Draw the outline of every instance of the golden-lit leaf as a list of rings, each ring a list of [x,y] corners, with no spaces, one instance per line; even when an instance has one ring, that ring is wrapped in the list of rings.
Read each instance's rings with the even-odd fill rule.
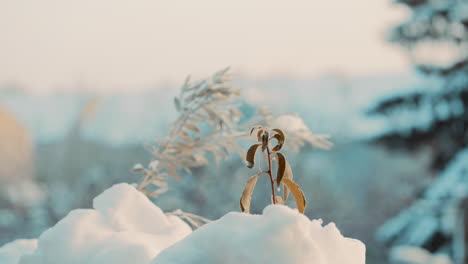
[[[248,168],[252,168],[254,166],[255,162],[255,156],[257,148],[262,144],[255,144],[251,146],[247,152],[246,156],[246,160],[248,164],[247,165]]]
[[[289,190],[287,186],[283,183],[283,200],[285,203],[288,199],[290,191]]]
[[[284,176],[286,170],[286,166],[287,162],[285,157],[282,153],[278,152],[276,153],[277,157],[278,165],[276,182],[278,187],[279,186]]]
[[[288,179],[292,180],[293,176],[293,173],[291,168],[288,162],[286,160],[286,165],[285,172],[283,178],[283,180],[287,178]],[[283,200],[286,202],[288,199],[290,191],[288,187],[285,185],[283,185],[284,189],[283,190]]]
[[[293,195],[295,199],[297,207],[299,212],[304,213],[306,206],[306,202],[305,197],[302,191],[298,185],[293,181],[291,179],[285,178],[284,177],[283,182],[289,189]]]
[[[240,199],[240,207],[242,211],[242,212],[246,212],[249,213],[252,194],[258,178],[261,174],[257,174],[257,175],[251,177],[247,182],[243,191],[242,195]]]

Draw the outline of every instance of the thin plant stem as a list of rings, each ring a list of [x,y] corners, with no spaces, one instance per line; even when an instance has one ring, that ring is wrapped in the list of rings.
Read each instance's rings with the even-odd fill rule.
[[[273,204],[276,204],[276,198],[274,186],[274,180],[272,174],[272,164],[271,153],[269,148],[267,145],[266,150],[267,148],[268,164],[268,171],[267,171],[270,178],[271,185],[272,197]]]

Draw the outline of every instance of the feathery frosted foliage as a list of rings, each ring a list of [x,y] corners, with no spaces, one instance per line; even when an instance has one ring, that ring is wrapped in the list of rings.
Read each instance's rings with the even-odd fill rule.
[[[156,197],[167,190],[166,178],[170,175],[176,178],[180,178],[177,169],[183,169],[190,174],[190,169],[208,164],[207,154],[211,152],[217,161],[226,156],[232,151],[240,151],[236,141],[242,134],[236,131],[236,124],[242,116],[235,103],[239,95],[239,90],[233,89],[226,69],[215,74],[208,79],[193,84],[188,77],[182,88],[179,96],[174,99],[174,104],[179,114],[178,118],[172,123],[168,137],[156,145],[152,150],[155,159],[146,169],[139,165],[134,170],[144,172],[145,176],[139,184],[138,189],[149,195]]]
[[[358,240],[343,237],[335,225],[331,223],[323,227],[321,220],[310,220],[304,215],[288,207],[281,205],[271,205],[265,208],[262,215],[252,215],[234,212],[229,213],[220,219],[204,226],[195,231],[184,239],[163,251],[150,264],[180,264],[184,263],[203,264],[266,263],[272,264],[289,263],[340,264],[365,264],[365,245]]]
[[[288,148],[296,152],[307,143],[328,150],[331,146],[327,135],[318,135],[311,133],[300,117],[292,114],[275,115],[261,107],[247,122],[239,123],[242,114],[239,108],[240,104],[240,91],[232,86],[231,79],[227,68],[216,73],[208,79],[193,83],[188,77],[181,89],[179,96],[174,99],[174,105],[180,116],[172,123],[167,138],[159,142],[152,150],[154,157],[152,162],[146,167],[140,164],[135,165],[134,171],[143,173],[144,175],[138,186],[139,190],[152,197],[157,197],[168,190],[166,179],[170,176],[180,179],[178,170],[182,169],[189,174],[191,168],[209,164],[208,154],[212,154],[218,164],[221,159],[228,157],[230,153],[236,152],[243,156],[243,151],[238,141],[249,139],[248,131],[253,127],[258,125],[273,127],[275,122],[288,133]]]

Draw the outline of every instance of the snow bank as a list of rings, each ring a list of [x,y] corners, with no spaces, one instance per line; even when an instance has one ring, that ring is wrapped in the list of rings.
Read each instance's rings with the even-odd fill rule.
[[[191,232],[191,228],[177,217],[173,216],[167,216],[144,195],[128,184],[118,184],[110,188],[94,199],[93,204],[94,209],[80,209],[71,211],[67,216],[50,229],[44,232],[39,238],[37,250],[31,254],[23,256],[19,262],[21,264],[77,264],[82,263],[91,264],[114,263],[112,264],[147,263],[156,256],[159,252],[187,235]]]
[[[32,253],[37,247],[37,239],[31,239],[30,240],[24,239],[19,239],[7,244],[0,248],[0,263],[5,264],[17,264],[21,256],[23,255]]]
[[[161,252],[151,264],[180,264],[185,263],[200,264],[221,263],[225,264],[236,263],[267,263],[271,264],[280,263],[349,264],[365,264],[365,245],[358,240],[343,237],[333,222],[323,228],[321,220],[310,220],[305,216],[292,209],[282,205],[271,205],[264,209],[263,215],[251,215],[243,213],[231,212],[220,219],[204,226],[194,232],[181,241]]]
[[[360,241],[343,237],[333,223],[323,227],[321,220],[310,220],[305,216],[290,208],[282,205],[273,205],[266,207],[262,215],[252,215],[235,212],[229,213],[220,219],[205,225],[191,234],[191,228],[175,216],[167,216],[144,195],[128,184],[118,184],[110,188],[94,199],[93,204],[94,209],[80,209],[72,211],[53,227],[42,234],[38,240],[18,240],[0,248],[0,264],[100,264],[104,263],[121,264],[164,264],[191,263],[196,264],[225,263],[268,263],[361,264],[365,264],[365,246]]]

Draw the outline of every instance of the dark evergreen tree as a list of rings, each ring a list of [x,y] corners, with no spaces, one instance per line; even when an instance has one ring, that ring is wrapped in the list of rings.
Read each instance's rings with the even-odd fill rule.
[[[382,115],[399,120],[403,127],[397,127],[376,138],[376,142],[395,148],[402,148],[413,150],[428,147],[432,150],[433,156],[432,166],[438,175],[417,201],[384,224],[377,233],[378,239],[392,246],[408,246],[424,248],[430,252],[446,254],[457,264],[468,263],[468,106],[468,0],[396,0],[397,3],[405,5],[411,12],[410,18],[390,31],[390,40],[403,46],[408,52],[410,58],[417,70],[429,79],[427,86],[410,93],[394,96],[383,100],[370,110],[370,115]]]
[[[412,93],[386,98],[369,111],[371,115],[383,115],[395,118],[401,117],[406,119],[410,116],[404,129],[396,129],[378,138],[378,142],[394,148],[406,148],[412,150],[422,147],[430,147],[434,153],[433,168],[437,170],[443,169],[448,162],[461,150],[467,147],[468,139],[468,0],[396,0],[397,3],[405,5],[411,12],[410,19],[394,27],[390,33],[390,40],[403,46],[408,52],[410,58],[418,72],[430,78],[432,83],[437,83],[438,88],[421,89]],[[425,118],[421,120],[422,111]]]

